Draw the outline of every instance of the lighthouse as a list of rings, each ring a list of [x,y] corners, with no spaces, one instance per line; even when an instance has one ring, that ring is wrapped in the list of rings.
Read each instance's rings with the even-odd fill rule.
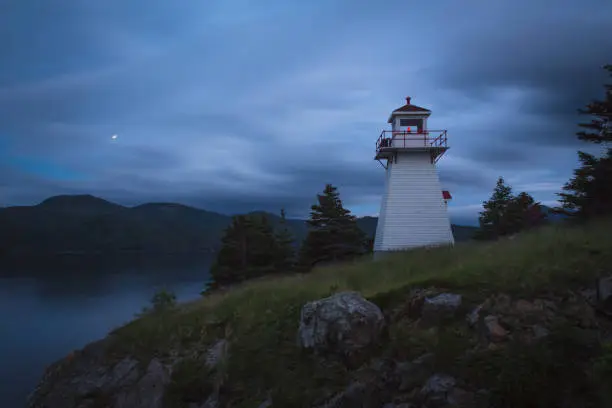
[[[437,162],[448,149],[446,130],[428,130],[427,123],[431,110],[411,104],[411,97],[406,97],[406,104],[394,110],[387,119],[392,129],[382,131],[376,143],[376,158],[385,170],[385,186],[376,230],[374,246],[375,255],[388,251],[402,250],[426,246],[452,245],[454,241],[447,209],[447,203],[451,198],[450,192],[442,190],[436,166]]]

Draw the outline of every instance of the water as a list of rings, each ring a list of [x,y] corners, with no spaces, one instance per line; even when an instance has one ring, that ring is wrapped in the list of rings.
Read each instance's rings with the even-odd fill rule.
[[[198,298],[207,277],[212,258],[207,254],[160,257],[142,256],[98,257],[70,256],[39,258],[0,263],[0,408],[23,408],[28,393],[35,387],[47,365],[92,341],[102,338],[111,330],[129,321],[146,306],[154,292],[162,287],[172,290],[180,301]]]

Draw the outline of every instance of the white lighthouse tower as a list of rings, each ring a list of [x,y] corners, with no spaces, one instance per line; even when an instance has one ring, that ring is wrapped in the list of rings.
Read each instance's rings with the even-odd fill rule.
[[[405,105],[393,111],[388,120],[391,125],[391,130],[383,130],[376,144],[376,158],[386,170],[385,188],[379,215],[374,244],[375,254],[424,246],[443,245],[454,244],[454,239],[447,211],[447,202],[451,197],[449,191],[442,191],[436,167],[436,162],[448,148],[446,130],[429,130],[426,123],[432,111],[411,104],[411,98],[407,96]]]

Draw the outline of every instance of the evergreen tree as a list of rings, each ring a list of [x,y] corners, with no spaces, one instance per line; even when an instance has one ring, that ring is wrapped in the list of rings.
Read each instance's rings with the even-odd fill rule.
[[[586,130],[577,133],[578,139],[584,141],[596,143],[598,144],[612,141],[612,84],[604,84],[605,92],[604,100],[595,100],[588,104],[585,109],[580,109],[577,111],[581,114],[590,116],[592,120],[588,123],[582,123],[578,125]],[[603,67],[612,78],[612,63]]]
[[[249,278],[261,276],[275,271],[275,263],[277,250],[274,229],[268,218],[264,213],[259,215],[253,215],[249,216],[251,225],[250,236],[249,267]]]
[[[214,282],[213,287],[241,281],[247,278],[248,256],[248,221],[245,215],[233,216],[231,223],[225,231],[222,240],[222,246],[218,254],[215,262],[211,268],[211,274]]]
[[[535,201],[532,196],[525,192],[521,192],[508,203],[504,217],[505,221],[504,224],[506,229],[505,234],[512,234],[544,224],[546,220],[546,214],[542,211],[541,204]]]
[[[222,249],[217,253],[217,258],[211,269],[211,274],[214,280],[214,287],[238,282],[263,275],[274,271],[277,247],[273,228],[265,215],[240,215],[232,218],[232,222],[226,230],[222,240]]]
[[[285,211],[281,208],[279,225],[275,234],[276,246],[276,260],[275,266],[278,272],[286,272],[291,270],[295,263],[295,248],[294,246],[295,240],[287,225]]]
[[[320,262],[325,262],[346,260],[366,252],[366,236],[357,224],[356,219],[343,205],[336,187],[327,184],[322,194],[317,195],[317,203],[311,207],[310,219],[307,221],[309,232],[302,246],[300,254],[300,264],[307,269]]]
[[[499,177],[493,193],[490,199],[482,204],[484,209],[480,214],[479,220],[480,228],[475,237],[479,239],[494,239],[503,236],[517,233],[524,230],[543,224],[546,217],[540,205],[527,192],[522,192],[515,197],[512,193],[512,188],[505,183],[503,177]]]
[[[556,211],[569,215],[585,218],[608,214],[612,214],[612,149],[608,147],[603,156],[599,157],[581,151],[577,152],[582,166],[574,171],[574,175],[564,186],[559,194],[561,207]],[[605,100],[596,100],[588,104],[585,109],[580,109],[579,113],[591,116],[591,122],[578,124],[586,130],[577,133],[578,139],[584,141],[598,144],[612,142],[612,84],[605,84]],[[603,67],[612,77],[612,65],[607,65]]]
[[[592,155],[579,151],[578,153],[582,166],[574,170],[574,177],[562,187],[564,192],[558,194],[563,207],[557,211],[569,215],[576,216],[587,219],[596,216],[604,215],[612,213],[612,149],[608,149],[606,156],[598,158]]]
[[[513,198],[511,186],[506,185],[504,178],[499,177],[492,195],[489,200],[483,203],[483,210],[480,214],[479,219],[479,225],[480,227],[474,238],[483,239],[497,238],[505,233],[505,222],[504,217],[507,207]]]

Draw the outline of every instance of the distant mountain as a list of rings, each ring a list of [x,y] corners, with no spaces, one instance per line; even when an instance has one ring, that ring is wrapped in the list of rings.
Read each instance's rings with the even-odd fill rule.
[[[0,254],[57,253],[99,253],[133,251],[163,253],[212,252],[219,248],[221,236],[231,220],[230,216],[173,203],[150,203],[132,207],[126,207],[89,195],[64,195],[49,198],[37,205],[0,208]],[[304,220],[290,219],[287,224],[299,242],[306,236],[307,226]],[[358,224],[369,237],[375,234],[377,217],[363,217],[358,219]],[[476,228],[452,225],[457,242],[470,239]],[[271,222],[276,225],[281,220],[276,214],[267,214]]]

